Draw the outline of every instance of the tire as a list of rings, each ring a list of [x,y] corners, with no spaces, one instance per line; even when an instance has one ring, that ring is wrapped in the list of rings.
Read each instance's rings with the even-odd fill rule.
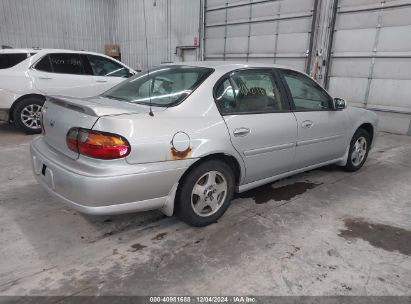
[[[234,193],[235,181],[233,171],[229,165],[219,160],[211,160],[200,164],[192,169],[182,180],[176,197],[176,208],[175,213],[178,218],[189,225],[197,227],[202,227],[216,222],[225,212],[229,206]]]
[[[350,145],[350,150],[348,156],[347,163],[344,169],[349,172],[354,172],[360,169],[364,164],[368,156],[369,151],[371,142],[370,135],[367,131],[363,129],[357,130],[352,139]]]
[[[44,103],[44,99],[37,97],[27,97],[19,102],[15,107],[13,113],[13,119],[16,126],[21,129],[25,131],[26,134],[36,134],[41,133],[40,118],[41,108]]]

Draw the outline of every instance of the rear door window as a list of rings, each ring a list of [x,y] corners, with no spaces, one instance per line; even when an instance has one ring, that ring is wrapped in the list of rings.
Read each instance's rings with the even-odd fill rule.
[[[93,75],[97,76],[114,77],[129,77],[129,70],[123,66],[114,61],[100,56],[92,55],[86,55],[91,68]]]
[[[267,70],[250,69],[237,71],[231,74],[230,79],[227,79],[218,86],[215,93],[217,104],[223,114],[231,114],[240,113],[247,114],[260,113],[281,112],[287,110],[283,105],[282,99],[280,93],[279,88],[275,80],[271,71]]]
[[[12,67],[20,63],[32,55],[29,53],[8,53],[6,54],[0,54],[0,69],[7,69]]]
[[[52,70],[55,73],[71,74],[84,75],[85,73],[83,63],[80,54],[70,53],[63,53],[59,54],[55,53],[53,54],[49,54],[49,58]]]
[[[48,72],[52,72],[52,70],[49,56],[47,55],[46,55],[35,65],[35,69],[39,70],[40,71]]]

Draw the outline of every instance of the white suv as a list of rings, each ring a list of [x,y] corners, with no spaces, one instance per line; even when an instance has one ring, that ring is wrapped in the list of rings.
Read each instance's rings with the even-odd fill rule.
[[[7,49],[0,51],[0,121],[12,121],[27,133],[37,133],[41,132],[40,119],[41,108],[47,95],[63,95],[75,97],[87,97],[99,95],[136,73],[133,69],[110,57],[96,53],[80,51],[45,49]]]

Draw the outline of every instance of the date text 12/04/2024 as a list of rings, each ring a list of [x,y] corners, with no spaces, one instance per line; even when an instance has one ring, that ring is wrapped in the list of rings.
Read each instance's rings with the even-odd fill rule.
[[[195,296],[197,297],[184,296],[178,297],[177,295],[172,297],[150,297],[150,303],[257,303],[256,298],[247,296],[230,296],[232,297],[224,296]]]

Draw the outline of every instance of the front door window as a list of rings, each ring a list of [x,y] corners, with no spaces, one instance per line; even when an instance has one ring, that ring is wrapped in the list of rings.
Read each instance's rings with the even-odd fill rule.
[[[332,104],[331,99],[329,96],[318,84],[308,77],[300,73],[288,70],[283,70],[282,72],[290,90],[294,103],[296,111],[313,111],[332,110]]]

